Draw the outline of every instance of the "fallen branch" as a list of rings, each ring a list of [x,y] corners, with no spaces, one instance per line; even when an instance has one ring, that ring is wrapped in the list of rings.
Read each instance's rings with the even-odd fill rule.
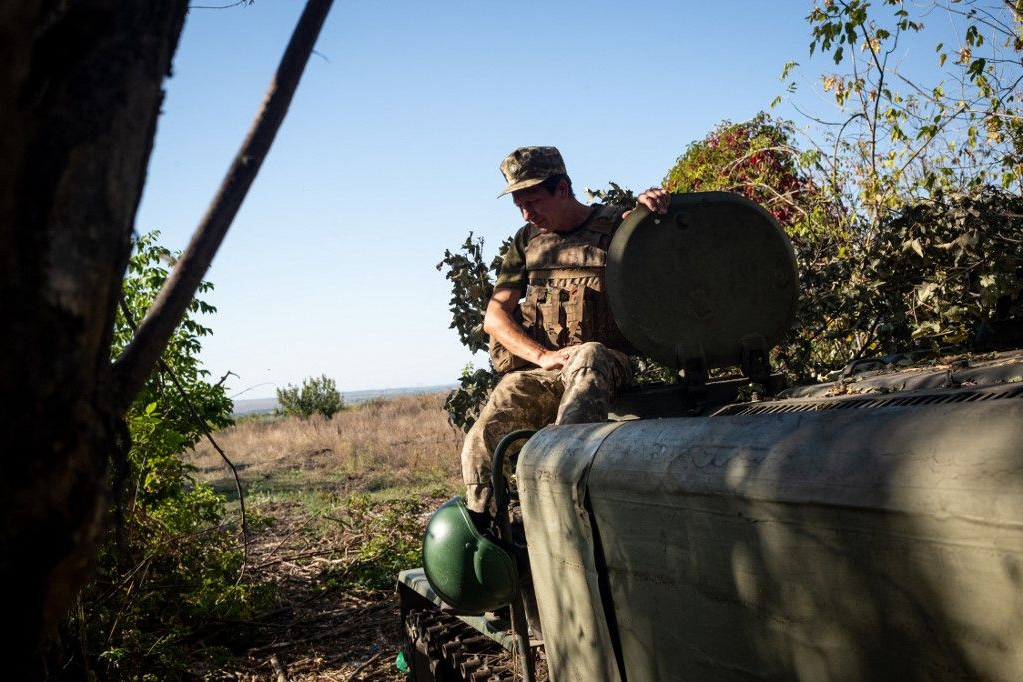
[[[277,655],[275,654],[270,657],[270,663],[276,675],[276,682],[288,682],[286,672]]]
[[[372,656],[354,670],[348,678],[348,682],[350,682],[356,678],[359,674],[381,656],[381,651]]]

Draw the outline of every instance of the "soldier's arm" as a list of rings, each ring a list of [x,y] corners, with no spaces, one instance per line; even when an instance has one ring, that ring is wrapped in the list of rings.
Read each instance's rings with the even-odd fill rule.
[[[549,351],[527,335],[524,330],[515,320],[513,316],[520,297],[520,290],[516,288],[496,288],[488,304],[484,319],[484,331],[500,343],[512,354],[548,370],[561,369],[570,356],[567,350]]]

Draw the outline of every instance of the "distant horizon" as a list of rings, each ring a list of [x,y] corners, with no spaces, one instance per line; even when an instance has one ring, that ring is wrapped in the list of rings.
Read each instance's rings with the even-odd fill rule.
[[[409,386],[375,389],[368,389],[345,391],[341,391],[342,400],[349,404],[357,404],[378,397],[421,394],[451,390],[458,386],[457,381],[452,383],[421,386]],[[279,404],[275,395],[265,397],[231,399],[234,406],[233,412],[235,416],[273,410]]]
[[[420,384],[375,388],[353,389],[339,389],[342,395],[350,395],[374,392],[403,391],[451,388],[458,385],[458,381],[453,381],[448,383],[423,385],[425,384]],[[255,397],[240,397],[248,392],[244,391],[234,397],[230,397],[233,401],[238,402],[244,400],[259,400],[276,399],[276,395],[259,395]]]

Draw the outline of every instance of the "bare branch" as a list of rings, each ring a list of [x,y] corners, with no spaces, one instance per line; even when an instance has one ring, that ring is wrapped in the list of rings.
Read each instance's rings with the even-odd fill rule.
[[[321,28],[332,4],[332,0],[308,0],[253,124],[215,198],[162,290],[140,326],[138,332],[113,365],[113,399],[116,409],[123,412],[141,387],[173,332],[211,263],[263,161],[282,122]]]
[[[242,567],[242,571],[238,577],[240,582],[248,562],[249,535],[243,490],[237,468],[214,438],[205,419],[200,416],[190,396],[172,368],[160,357],[158,362],[161,369],[171,381],[181,398],[192,420],[202,432],[230,469],[233,475],[239,502],[244,561]],[[122,295],[120,302],[120,308],[126,321],[133,331],[137,331],[136,323],[130,309]],[[232,372],[228,372],[221,380],[223,382]]]
[[[241,5],[251,5],[255,0],[235,0],[237,1],[224,5],[189,5],[189,10],[196,9],[227,9]]]

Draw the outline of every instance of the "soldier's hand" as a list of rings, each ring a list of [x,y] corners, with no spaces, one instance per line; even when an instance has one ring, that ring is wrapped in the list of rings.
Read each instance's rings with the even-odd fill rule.
[[[640,194],[637,200],[638,205],[643,205],[655,213],[664,214],[667,212],[670,205],[671,196],[669,192],[659,187],[653,187]],[[627,211],[623,214],[623,218],[627,217],[633,211]]]
[[[563,368],[570,358],[572,353],[567,348],[554,351],[545,350],[540,356],[537,363],[539,367],[545,370],[554,370]]]

